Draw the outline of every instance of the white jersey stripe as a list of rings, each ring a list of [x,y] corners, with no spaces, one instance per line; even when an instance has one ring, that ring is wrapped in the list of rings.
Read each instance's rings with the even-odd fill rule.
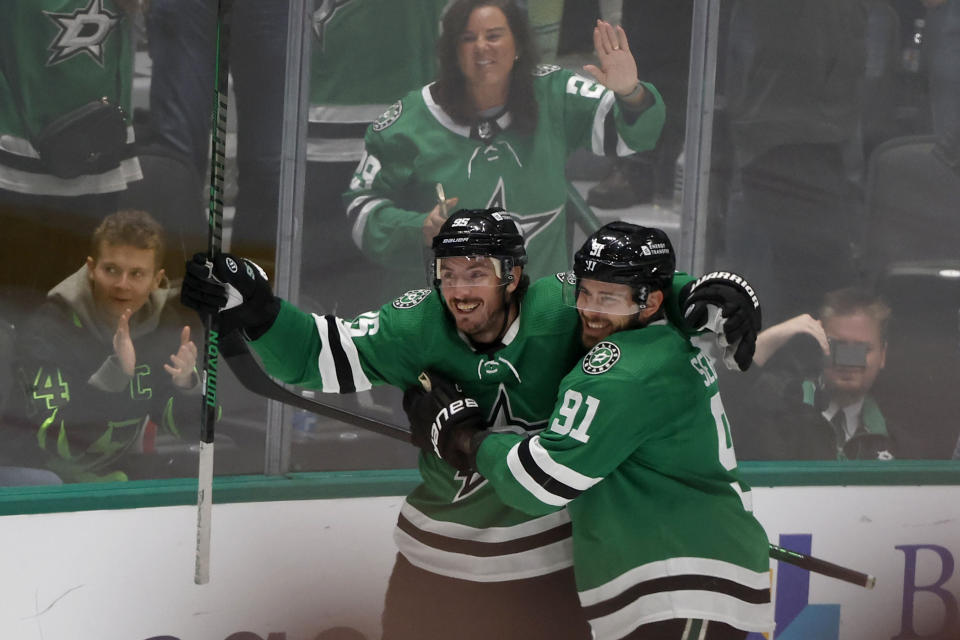
[[[321,347],[318,359],[318,367],[322,382],[322,392],[327,393],[339,393],[341,388],[331,347],[331,337],[328,331],[329,326],[326,318],[312,313],[321,343]],[[372,388],[372,384],[364,373],[360,364],[359,355],[350,335],[348,323],[337,318],[335,324],[337,328],[338,335],[334,337],[339,343],[347,357],[352,380],[356,391],[364,391]]]
[[[751,604],[725,594],[709,591],[689,590],[652,593],[632,601],[622,608],[602,617],[590,619],[590,624],[595,638],[609,640],[623,637],[641,625],[677,618],[693,618],[719,621],[744,630],[771,633],[775,625],[772,618],[773,608],[768,604]]]
[[[489,543],[506,542],[527,537],[548,531],[570,522],[570,517],[565,509],[543,516],[534,518],[512,526],[479,528],[457,523],[432,519],[405,501],[400,510],[401,514],[420,530],[458,539]]]
[[[663,577],[682,575],[705,575],[730,580],[753,589],[764,589],[770,586],[769,572],[755,572],[735,564],[719,560],[693,557],[676,557],[646,564],[635,568],[602,585],[580,593],[581,602],[587,606],[608,600],[620,594],[636,584]]]
[[[554,506],[564,506],[570,502],[570,498],[565,498],[548,491],[541,486],[527,471],[520,460],[518,451],[520,446],[524,444],[527,440],[522,440],[511,448],[507,456],[507,464],[510,471],[516,481],[533,496],[537,499],[546,504]]]
[[[322,382],[322,391],[326,393],[338,393],[340,389],[339,381],[336,374],[336,369],[331,349],[329,347],[328,325],[324,317],[312,313],[319,336],[321,344],[320,352],[318,358],[318,368]]]
[[[535,463],[548,475],[567,486],[580,491],[585,491],[603,479],[586,476],[566,466],[560,464],[553,460],[545,448],[541,444],[539,435],[532,437],[529,442],[529,449]]]
[[[399,551],[414,565],[425,570],[448,577],[479,582],[492,582],[523,579],[544,575],[572,566],[572,539],[568,538],[523,552],[482,558],[482,563],[476,556],[445,551],[425,545],[400,529],[395,529],[394,539]]]
[[[605,121],[608,114],[612,108],[615,100],[614,92],[608,90],[601,96],[599,104],[595,113],[592,127],[591,150],[595,155],[605,155],[604,141],[605,133]],[[618,154],[619,152],[619,142],[618,144]]]
[[[356,219],[353,225],[351,236],[356,246],[361,249],[363,248],[362,241],[367,219],[374,208],[375,208],[388,201],[382,198],[377,198],[371,200],[362,206],[360,210],[357,214]],[[348,212],[351,209],[348,206]]]
[[[369,390],[372,388],[372,384],[364,372],[360,362],[360,357],[357,349],[352,339],[351,329],[349,321],[343,319],[337,318],[337,325],[340,336],[340,342],[349,362],[349,366],[353,379],[354,387],[357,392]]]
[[[342,124],[366,124],[374,121],[391,106],[387,104],[355,104],[353,105],[314,105],[309,108],[309,122],[333,123]]]

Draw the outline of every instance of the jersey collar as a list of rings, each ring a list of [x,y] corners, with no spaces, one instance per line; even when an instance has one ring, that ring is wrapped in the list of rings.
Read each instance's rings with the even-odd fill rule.
[[[433,99],[431,89],[435,83],[430,83],[422,88],[421,96],[429,111],[442,126],[455,134],[465,138],[470,138],[472,130],[481,130],[484,124],[489,124],[493,134],[481,140],[487,142],[499,132],[508,128],[512,121],[512,117],[509,111],[505,111],[497,118],[489,120],[481,120],[478,126],[472,127],[456,123]]]

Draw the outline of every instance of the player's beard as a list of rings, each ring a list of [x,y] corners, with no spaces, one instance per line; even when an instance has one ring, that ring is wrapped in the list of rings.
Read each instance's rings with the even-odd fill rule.
[[[473,300],[468,298],[455,300],[453,314],[458,330],[472,339],[482,342],[490,342],[498,337],[503,326],[507,311],[506,305],[500,305],[496,308],[491,309],[487,300]],[[468,313],[463,313],[456,309],[456,302],[462,302],[470,304],[478,303],[477,308]]]
[[[586,319],[581,312],[580,317],[580,327],[581,341],[587,349],[593,348],[597,344],[615,333],[626,330],[641,328],[647,325],[652,320],[642,321],[638,313],[631,316],[596,315],[591,319]],[[586,322],[592,321],[600,326],[590,327]]]

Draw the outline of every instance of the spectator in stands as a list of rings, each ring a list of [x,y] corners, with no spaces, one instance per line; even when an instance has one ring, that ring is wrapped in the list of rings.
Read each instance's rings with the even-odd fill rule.
[[[422,254],[452,207],[477,208],[500,206],[519,215],[531,259],[527,269],[533,279],[564,269],[567,263],[565,159],[578,146],[599,154],[626,155],[655,146],[664,120],[664,106],[654,86],[641,82],[623,29],[598,20],[593,35],[600,66],[585,65],[595,81],[552,65],[536,65],[536,52],[525,15],[512,0],[456,0],[445,13],[437,49],[440,67],[437,81],[403,97],[369,127],[365,140],[365,151],[345,196],[354,241],[367,256],[388,269],[381,283],[392,291],[421,285],[423,278]],[[446,199],[439,203],[437,184],[443,187]]]
[[[17,457],[11,462],[40,462],[68,481],[126,480],[131,469],[123,456],[150,450],[158,427],[175,435],[184,416],[196,412],[201,390],[196,369],[197,347],[191,339],[191,327],[182,320],[174,305],[179,292],[168,287],[160,261],[164,251],[164,231],[146,211],[124,210],[106,217],[94,232],[85,264],[48,293],[47,300],[31,317],[18,337],[18,367],[25,394],[22,429],[6,438],[5,455]]]
[[[309,123],[307,146],[307,174],[304,197],[302,305],[315,312],[320,307],[333,313],[347,305],[355,311],[371,308],[382,302],[374,287],[368,286],[368,279],[376,277],[377,267],[368,261],[351,240],[351,229],[341,197],[363,154],[365,131],[398,97],[429,82],[436,73],[436,45],[442,13],[449,0],[431,0],[405,4],[394,0],[364,0],[345,4],[317,3],[313,13]],[[325,277],[333,269],[337,270],[338,278]]]
[[[139,4],[133,0],[6,0],[0,4],[0,226],[3,230],[4,249],[0,256],[0,286],[5,294],[14,289],[34,289],[38,295],[52,286],[82,258],[86,240],[101,218],[118,208],[118,194],[142,177],[140,165],[131,151],[133,132],[130,116],[133,54],[128,20]]]
[[[934,153],[949,166],[960,174],[960,65],[960,0],[922,0],[927,10],[923,49],[923,55],[927,59],[933,127],[938,138]]]
[[[855,283],[857,246],[861,234],[863,157],[862,138],[863,89],[866,73],[866,9],[861,0],[736,0],[730,9],[729,48],[723,55],[723,122],[727,125],[729,157],[723,159],[733,171],[725,223],[725,265],[741,273],[751,273],[753,286],[763,296],[766,318],[786,319],[814,307],[823,291]]]
[[[887,328],[890,310],[884,301],[870,292],[856,288],[845,288],[826,293],[816,319],[805,313],[768,328],[759,333],[753,362],[758,372],[746,400],[730,404],[739,415],[731,416],[734,429],[749,432],[735,439],[745,459],[893,459],[893,446],[883,414],[870,391],[885,364]]]
[[[666,119],[661,137],[653,151],[616,159],[609,175],[588,191],[587,204],[600,208],[624,208],[655,199],[673,198],[675,165],[684,144],[693,6],[693,0],[646,0],[642,2],[624,2],[622,8],[622,26],[637,43],[633,48],[634,57],[641,75],[657,86],[667,106]]]
[[[288,19],[288,3],[275,0],[231,2],[227,16],[230,28],[230,70],[236,110],[238,187],[231,239],[234,251],[254,258],[272,274],[276,231],[276,214],[278,207]],[[151,0],[145,16],[151,62],[150,113],[149,122],[154,144],[186,157],[205,185],[209,173],[210,119],[214,84],[217,26],[217,3],[209,0]]]

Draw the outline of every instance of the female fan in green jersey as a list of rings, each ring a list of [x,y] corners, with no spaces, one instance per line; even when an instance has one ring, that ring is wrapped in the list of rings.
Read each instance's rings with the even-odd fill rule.
[[[640,81],[624,30],[599,20],[592,31],[599,64],[585,66],[593,79],[552,65],[538,65],[525,13],[511,0],[456,0],[445,13],[437,46],[439,69],[436,81],[399,99],[367,129],[364,152],[345,196],[353,242],[371,259],[389,268],[382,283],[391,292],[416,286],[423,272],[422,256],[449,211],[457,207],[474,209],[498,206],[518,215],[531,257],[527,269],[532,280],[567,268],[566,218],[567,184],[564,170],[567,157],[579,147],[600,155],[626,155],[655,147],[664,121],[664,104],[653,86]],[[438,204],[436,185],[442,184],[447,200]]]

